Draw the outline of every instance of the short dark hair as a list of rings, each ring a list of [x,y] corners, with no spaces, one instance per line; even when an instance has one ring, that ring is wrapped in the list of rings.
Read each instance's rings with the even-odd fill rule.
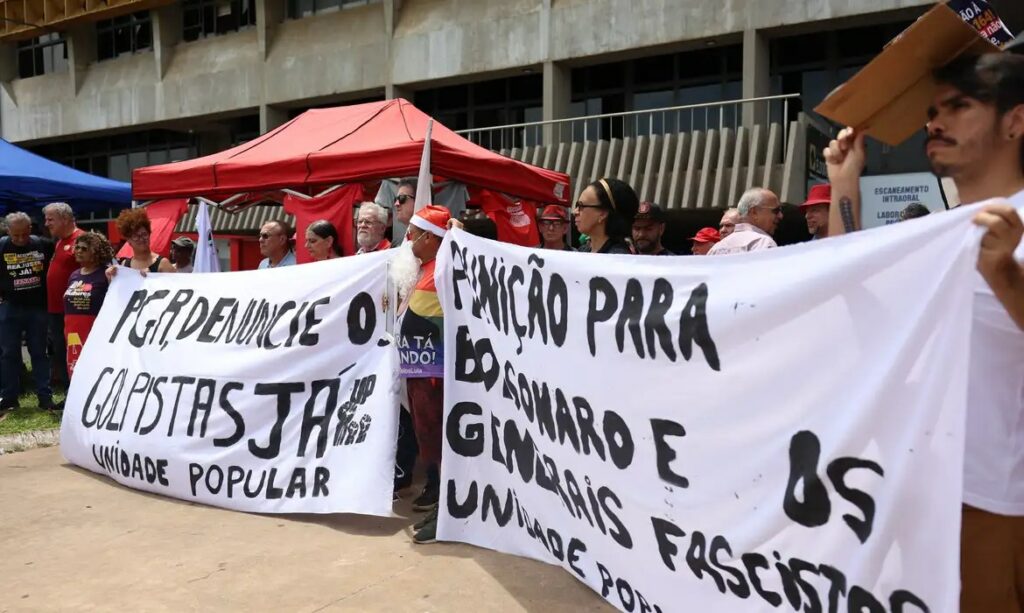
[[[322,219],[313,222],[307,227],[307,231],[311,232],[320,238],[325,239],[329,238],[333,239],[332,248],[336,255],[343,255],[337,230],[333,224],[327,220]]]
[[[981,55],[965,55],[936,70],[934,74],[935,81],[953,86],[968,96],[984,103],[994,105],[1000,113],[1004,113],[1024,103],[1024,56],[1004,53],[993,53]]]
[[[396,191],[406,186],[411,187],[415,193],[417,188],[418,182],[417,178],[413,177],[406,177],[399,180],[396,186]]]
[[[936,81],[952,86],[968,96],[984,103],[994,105],[997,111],[1001,115],[1024,103],[1024,56],[1010,53],[993,53],[981,55],[965,55],[936,70],[933,75]],[[1024,140],[1022,140],[1020,155],[1022,168],[1024,168]]]
[[[930,214],[930,210],[924,205],[921,203],[916,202],[909,204],[901,211],[899,217],[901,222],[910,219],[922,217],[926,216]]]

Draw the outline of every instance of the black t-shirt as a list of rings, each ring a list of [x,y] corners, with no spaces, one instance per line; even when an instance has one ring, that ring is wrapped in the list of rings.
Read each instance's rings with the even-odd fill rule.
[[[53,243],[43,238],[32,235],[25,246],[16,246],[9,237],[0,238],[0,291],[5,302],[14,305],[45,310],[47,306],[46,270],[53,253]]]
[[[597,253],[608,254],[632,254],[629,245],[623,240],[609,238]],[[591,242],[588,240],[576,250],[579,252],[588,253],[593,253]]]

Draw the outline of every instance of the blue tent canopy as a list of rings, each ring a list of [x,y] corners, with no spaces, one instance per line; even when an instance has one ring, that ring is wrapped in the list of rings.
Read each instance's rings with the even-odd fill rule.
[[[131,187],[129,183],[99,177],[70,168],[24,150],[0,138],[0,209],[29,211],[55,201],[68,202],[77,213],[83,213],[128,207],[131,203]]]

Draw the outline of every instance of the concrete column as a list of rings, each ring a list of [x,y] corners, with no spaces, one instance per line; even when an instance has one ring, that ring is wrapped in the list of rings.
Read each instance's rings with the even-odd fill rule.
[[[175,3],[152,11],[154,47],[154,56],[158,79],[163,80],[170,66],[173,56],[175,46],[180,42],[183,26],[181,3]]]
[[[256,26],[258,34],[259,51],[263,60],[268,58],[276,30],[286,17],[286,0],[256,0]]]
[[[393,49],[392,51],[394,33],[401,7],[401,0],[383,0],[382,4],[384,15],[385,30],[384,34],[386,65],[387,73],[385,77],[385,98],[389,100],[397,98],[404,98],[412,101],[412,92],[404,87],[394,84],[393,79],[394,72],[393,63]]]
[[[68,58],[70,81],[73,95],[77,95],[84,81],[89,65],[95,62],[97,57],[95,26],[91,24],[79,26],[68,31],[66,37],[66,43],[68,51]]]
[[[264,104],[260,106],[260,133],[264,134],[284,124],[289,120],[287,111],[278,107]]]
[[[11,83],[18,76],[17,69],[17,64],[16,45],[13,43],[0,43],[0,98],[0,102],[5,101],[9,101],[12,105],[16,105],[16,101]],[[5,135],[3,127],[3,117],[0,113],[0,138]],[[2,104],[0,104],[0,112],[2,112]]]
[[[546,121],[568,118],[571,104],[571,70],[566,66],[556,62],[548,61],[543,64],[542,81],[543,85],[542,104],[542,118]],[[545,125],[543,129],[543,144],[550,145],[558,142],[564,130],[558,130],[557,126]]]
[[[0,83],[6,83],[14,80],[18,77],[17,64],[17,48],[15,43],[0,43]]]
[[[768,39],[761,31],[750,29],[744,31],[743,40],[743,67],[742,90],[743,98],[751,98],[769,96],[771,92],[770,71],[770,52]],[[768,103],[744,104],[742,120],[744,126],[750,127],[758,123],[765,123],[768,110]]]
[[[411,102],[414,96],[414,92],[410,89],[406,87],[392,83],[388,83],[385,87],[385,98],[389,100],[397,98],[403,98]]]

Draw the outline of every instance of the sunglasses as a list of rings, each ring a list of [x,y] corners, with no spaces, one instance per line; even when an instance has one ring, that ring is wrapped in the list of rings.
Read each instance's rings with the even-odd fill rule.
[[[410,199],[414,198],[414,196],[409,195],[405,194],[401,194],[396,196],[396,201],[400,204],[404,204]]]
[[[277,235],[273,235],[269,233],[264,232],[259,234],[259,239],[264,240],[268,240]]]

